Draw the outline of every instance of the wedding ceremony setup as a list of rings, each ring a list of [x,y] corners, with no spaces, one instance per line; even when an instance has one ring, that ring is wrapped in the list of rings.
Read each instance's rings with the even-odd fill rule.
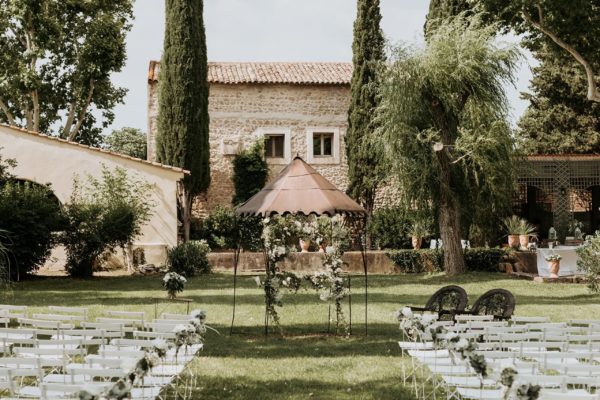
[[[326,0],[1,0],[0,5],[0,400],[600,400],[600,6],[597,0]]]

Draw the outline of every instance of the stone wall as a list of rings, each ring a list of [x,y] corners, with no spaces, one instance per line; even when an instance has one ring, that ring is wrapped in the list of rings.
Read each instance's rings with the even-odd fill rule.
[[[283,270],[287,271],[314,272],[323,270],[324,253],[314,252],[304,253],[299,252],[295,253],[290,253],[288,257],[279,263],[279,267]],[[368,272],[376,274],[387,274],[400,273],[400,269],[396,268],[392,260],[388,257],[384,251],[368,251],[367,256]],[[257,272],[264,271],[264,256],[262,253],[244,252],[240,254],[238,266],[239,272]],[[211,252],[208,256],[209,263],[214,270],[233,270],[233,253],[223,252],[224,253]],[[355,273],[363,273],[364,270],[361,252],[355,251],[350,251],[343,254],[344,267],[343,268],[344,272]]]
[[[217,205],[230,204],[233,196],[232,161],[236,151],[248,147],[269,130],[277,130],[289,132],[290,138],[290,147],[287,160],[275,161],[269,160],[271,167],[271,177],[277,174],[294,156],[299,155],[341,190],[345,190],[347,186],[347,161],[345,151],[345,136],[347,128],[347,114],[350,98],[350,85],[303,85],[281,84],[214,84],[210,86],[209,108],[210,120],[210,147],[211,185],[207,195],[196,208],[197,213],[202,215],[214,209]],[[338,156],[311,162],[308,152],[307,134],[313,130],[321,132],[330,130],[339,133],[336,145],[339,151]],[[148,155],[152,159],[155,154],[156,119],[158,111],[157,90],[158,86],[157,82],[149,83],[148,96]],[[394,199],[393,191],[385,190],[382,198]]]

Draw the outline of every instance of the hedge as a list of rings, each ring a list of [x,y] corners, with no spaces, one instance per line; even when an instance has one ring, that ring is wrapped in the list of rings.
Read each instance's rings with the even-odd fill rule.
[[[437,272],[443,272],[443,250],[429,249],[422,249],[418,250],[394,250],[387,253],[394,263],[397,268],[406,273]],[[466,266],[468,271],[478,271],[493,272],[498,271],[498,265],[501,261],[503,256],[507,254],[507,250],[501,249],[474,248],[470,249],[465,249],[464,254]]]

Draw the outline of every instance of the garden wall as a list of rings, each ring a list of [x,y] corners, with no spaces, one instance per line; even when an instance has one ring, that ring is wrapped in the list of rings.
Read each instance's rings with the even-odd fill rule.
[[[323,253],[311,252],[309,253],[291,253],[288,258],[281,263],[280,268],[290,271],[318,271],[323,269]],[[371,251],[367,253],[369,273],[386,274],[398,273],[398,271],[391,259],[387,256],[385,251]],[[264,270],[264,259],[262,253],[245,252],[240,255],[239,271],[243,272],[247,272],[259,270]],[[208,255],[209,262],[214,269],[233,269],[233,253],[217,253],[213,252]],[[363,266],[361,253],[357,251],[345,252],[342,258],[346,264],[345,271],[349,272],[358,273],[363,272]]]

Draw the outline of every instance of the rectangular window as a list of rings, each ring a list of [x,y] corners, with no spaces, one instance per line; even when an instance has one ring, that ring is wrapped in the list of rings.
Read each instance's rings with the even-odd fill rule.
[[[328,133],[315,132],[313,135],[313,157],[331,157],[333,153],[332,154],[333,140],[333,133]]]
[[[266,134],[265,137],[265,158],[284,158],[284,134]]]

